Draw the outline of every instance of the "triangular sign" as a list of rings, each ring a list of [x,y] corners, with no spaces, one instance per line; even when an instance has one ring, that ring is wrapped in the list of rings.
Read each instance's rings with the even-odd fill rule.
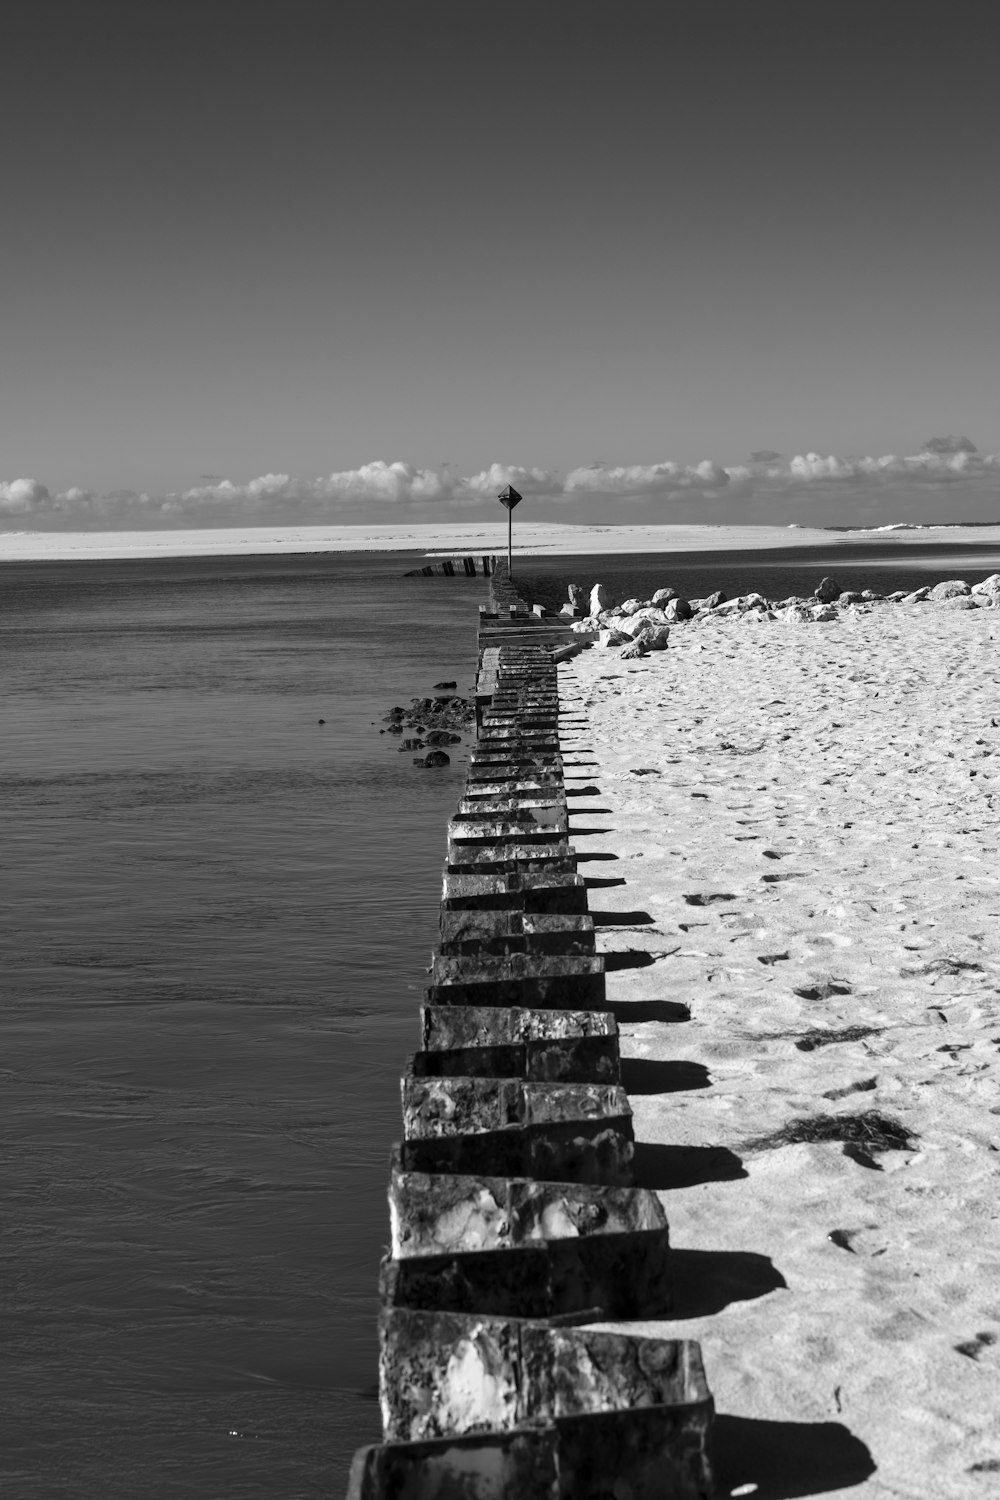
[[[523,499],[522,495],[515,489],[508,484],[500,493],[498,497],[501,504],[510,511]]]

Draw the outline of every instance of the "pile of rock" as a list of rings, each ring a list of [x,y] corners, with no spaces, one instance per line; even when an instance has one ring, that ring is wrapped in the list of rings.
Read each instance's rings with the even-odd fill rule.
[[[936,602],[960,609],[1000,607],[1000,574],[995,574],[972,586],[963,580],[948,580],[910,592],[902,590],[883,596],[870,589],[847,590],[827,576],[822,579],[810,597],[793,596],[775,601],[754,592],[729,600],[720,590],[703,599],[684,599],[670,586],[657,590],[648,601],[632,597],[617,605],[604,585],[596,584],[591,591],[588,614],[570,625],[575,634],[597,638],[602,648],[624,647],[622,657],[631,658],[667,648],[671,625],[681,622],[738,617],[749,623],[769,620],[803,624],[838,620],[843,610],[864,614],[879,605]],[[578,584],[569,585],[570,604],[578,611],[585,596]]]
[[[475,705],[471,700],[452,694],[433,697],[413,698],[408,707],[394,706],[382,719],[387,727],[379,732],[403,736],[407,729],[412,733],[400,741],[399,751],[423,750],[431,746],[428,755],[415,758],[414,764],[429,767],[449,764],[450,758],[442,746],[458,744],[463,733],[475,723]]]

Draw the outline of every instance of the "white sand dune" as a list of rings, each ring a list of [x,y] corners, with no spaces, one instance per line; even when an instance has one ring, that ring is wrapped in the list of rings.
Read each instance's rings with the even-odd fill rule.
[[[774,1422],[839,1423],[868,1447],[878,1469],[864,1482],[827,1491],[859,1500],[1000,1495],[1000,612],[893,605],[813,626],[716,620],[674,627],[669,650],[631,663],[597,646],[560,670],[566,714],[584,712],[577,744],[595,764],[574,771],[599,785],[600,797],[575,799],[575,825],[608,831],[579,837],[578,848],[615,854],[618,862],[585,864],[583,873],[626,880],[589,893],[592,910],[634,914],[599,930],[605,952],[636,950],[654,962],[608,974],[609,999],[627,1004],[656,999],[690,1006],[690,1022],[623,1021],[623,1053],[640,1064],[631,1093],[639,1141],[732,1151],[747,1175],[722,1181],[734,1158],[689,1158],[696,1184],[663,1194],[676,1248],[729,1254],[715,1265],[733,1280],[712,1314],[643,1327],[700,1338],[719,1412]],[[749,1145],[795,1120],[865,1111],[901,1122],[913,1147],[874,1155],[875,1169],[845,1155],[840,1144]],[[866,1033],[806,1051],[796,1045],[808,1032],[856,1028]],[[750,1459],[731,1483],[757,1483]]]
[[[506,523],[501,520],[457,525],[283,526],[119,532],[0,532],[0,561],[180,557],[298,553],[415,550],[434,556],[506,551]],[[968,542],[995,548],[1000,563],[1000,527],[948,527],[897,532],[832,532],[814,528],[771,526],[647,525],[583,526],[515,520],[514,550],[517,555],[547,555],[737,551],[864,542],[876,549],[903,544],[924,545],[931,541]],[[987,557],[983,566],[998,565]]]

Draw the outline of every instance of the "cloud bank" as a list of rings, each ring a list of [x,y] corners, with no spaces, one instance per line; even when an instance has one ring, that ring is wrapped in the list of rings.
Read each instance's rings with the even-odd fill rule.
[[[829,525],[880,524],[903,521],[1000,520],[1000,455],[981,455],[968,437],[948,436],[928,439],[916,454],[848,457],[808,452],[786,456],[769,449],[756,450],[745,464],[722,465],[708,458],[690,466],[667,460],[650,464],[589,464],[564,473],[496,462],[468,476],[381,459],[307,480],[273,472],[245,481],[217,479],[186,490],[157,496],[128,490],[101,493],[75,486],[57,493],[33,477],[0,482],[0,526],[9,530],[32,526],[53,530],[341,522],[442,521],[492,506],[500,490],[509,483],[521,492],[534,519],[608,523],[642,518],[650,521],[761,522]]]

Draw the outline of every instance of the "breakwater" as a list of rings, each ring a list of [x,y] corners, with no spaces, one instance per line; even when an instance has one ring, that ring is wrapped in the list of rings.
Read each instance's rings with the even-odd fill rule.
[[[476,740],[458,810],[449,822],[439,932],[420,1018],[419,1044],[402,1077],[402,1137],[389,1166],[390,1247],[380,1270],[379,1381],[384,1441],[355,1455],[348,1500],[497,1500],[515,1493],[525,1497],[667,1496],[703,1500],[712,1493],[706,1443],[714,1410],[696,1342],[607,1331],[592,1325],[669,1316],[672,1305],[668,1223],[658,1195],[636,1183],[631,1107],[621,1083],[617,1024],[605,998],[604,971],[570,830],[572,798],[585,792],[586,764],[561,721],[556,659],[581,648],[565,624],[531,613],[500,561],[491,581],[490,604],[480,609]]]
[[[403,576],[407,577],[430,576],[491,576],[495,571],[497,560],[493,554],[478,556],[468,555],[461,558],[447,558],[436,564],[426,564],[418,568],[408,570]]]

